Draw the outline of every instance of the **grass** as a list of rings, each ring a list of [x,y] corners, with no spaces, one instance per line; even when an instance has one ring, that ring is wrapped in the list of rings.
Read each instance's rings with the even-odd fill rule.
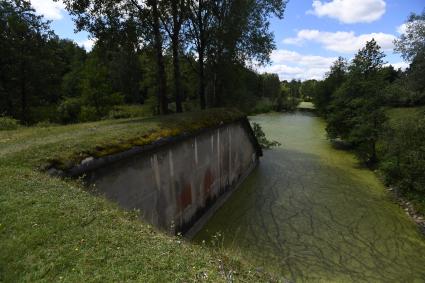
[[[168,236],[139,220],[136,212],[125,211],[103,198],[89,194],[77,180],[66,180],[52,177],[41,171],[52,161],[69,166],[89,154],[95,156],[127,148],[137,144],[150,142],[160,137],[182,133],[240,118],[243,114],[233,110],[218,109],[200,112],[141,119],[129,119],[113,120],[64,126],[22,128],[14,131],[0,131],[0,282],[33,281],[77,282],[82,281],[98,282],[107,281],[140,281],[144,282],[193,281],[226,282],[231,277],[240,281],[267,281],[271,278],[266,274],[255,271],[238,258],[223,251],[190,244],[177,237]]]

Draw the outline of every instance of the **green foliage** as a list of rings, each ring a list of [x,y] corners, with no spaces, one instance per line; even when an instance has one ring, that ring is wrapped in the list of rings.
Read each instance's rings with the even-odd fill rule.
[[[253,122],[252,124],[252,128],[255,136],[258,142],[263,149],[269,149],[273,147],[276,147],[281,145],[279,142],[275,141],[271,141],[267,139],[265,134],[260,125],[259,123]]]
[[[315,92],[312,99],[315,105],[317,112],[325,118],[329,111],[328,107],[329,107],[332,100],[332,95],[342,84],[346,80],[346,76],[348,68],[348,64],[345,58],[339,57],[332,65],[329,72],[324,80],[317,83],[316,86]]]
[[[312,101],[313,97],[315,97],[316,90],[317,86],[317,81],[315,80],[305,80],[300,87],[301,100],[309,102]]]
[[[131,118],[142,117],[148,117],[153,115],[154,113],[152,110],[153,103],[146,103],[143,105],[122,105],[114,106],[112,110],[108,112],[108,118],[111,119]]]
[[[425,10],[420,14],[411,14],[405,24],[406,30],[400,37],[399,39],[395,40],[395,51],[400,53],[406,61],[411,61],[423,52],[425,48]]]
[[[271,111],[276,110],[275,107],[275,105],[267,98],[262,98],[264,99],[259,99],[255,104],[254,108],[250,111],[250,114],[255,114],[271,112]]]
[[[406,30],[395,42],[395,51],[401,54],[405,60],[411,63],[406,73],[408,78],[405,78],[404,83],[409,91],[414,95],[413,102],[415,104],[425,104],[425,29],[425,10],[420,14],[412,14],[406,22],[405,24]]]
[[[382,139],[382,157],[381,168],[385,175],[386,181],[400,189],[405,193],[414,191],[415,192],[425,193],[425,113],[421,112],[418,116],[409,116],[401,118],[388,129]]]
[[[0,56],[0,113],[20,119],[23,123],[30,124],[41,120],[52,119],[44,109],[53,109],[58,104],[62,96],[61,90],[62,78],[69,71],[78,54],[84,57],[85,51],[69,40],[61,40],[50,30],[49,23],[36,14],[29,1],[18,0],[18,1],[6,0],[0,2],[0,52],[3,56]]]
[[[173,2],[161,1],[150,1],[146,7],[133,1],[123,1],[127,4],[110,1],[98,1],[94,3],[77,0],[63,1],[74,17],[77,30],[87,30],[96,40],[96,44],[88,54],[72,41],[59,39],[49,28],[49,23],[35,13],[29,2],[7,0],[0,3],[0,26],[5,32],[1,33],[0,50],[4,56],[0,56],[0,113],[16,118],[27,124],[34,124],[40,121],[67,123],[98,120],[108,115],[115,106],[122,104],[144,104],[147,100],[156,102],[156,106],[150,105],[154,113],[165,112],[164,107],[177,112],[176,90],[178,86],[184,110],[200,108],[193,103],[200,103],[200,89],[204,92],[207,107],[233,106],[248,112],[290,109],[300,96],[294,92],[287,97],[281,95],[279,77],[275,74],[259,74],[245,66],[249,61],[267,62],[270,53],[274,46],[272,34],[269,30],[268,15],[274,14],[282,18],[286,1],[261,1],[235,2],[229,5],[222,1],[206,3],[198,7],[189,5],[191,1],[178,3],[176,11]],[[200,23],[192,20],[199,15],[193,9],[200,9],[211,21],[205,24],[205,33],[194,35],[192,28]],[[195,56],[192,51],[199,53],[195,43],[201,36],[203,40],[203,72],[201,81],[199,56]],[[153,7],[157,8],[161,18],[159,29],[165,31],[158,36],[150,36],[154,24],[159,16],[153,14]],[[174,48],[177,39],[179,48],[172,52],[160,52],[169,41]],[[167,81],[158,82],[160,68],[158,59],[161,59]],[[110,117],[129,116],[121,111],[112,111]],[[164,101],[172,102],[160,108]],[[174,16],[181,22],[176,24]],[[146,42],[142,48],[139,42]],[[173,30],[180,25],[181,30]],[[173,36],[176,32],[181,36]]]
[[[81,112],[82,104],[81,98],[77,97],[79,98],[65,98],[58,107],[59,119],[60,122],[65,124],[70,123],[75,123],[79,121],[79,117]]]
[[[8,117],[4,117],[0,116],[0,131],[7,130],[15,130],[19,128],[19,121],[15,119]]]
[[[99,119],[107,114],[111,108],[115,105],[123,104],[125,98],[119,93],[113,92],[112,86],[110,84],[108,78],[108,69],[103,65],[99,59],[95,57],[91,57],[86,64],[84,73],[85,75],[82,84],[82,98],[84,105],[81,111],[81,121],[93,121]]]
[[[383,59],[384,56],[376,42],[372,38],[356,55],[349,67],[347,78],[337,90],[333,93],[332,100],[329,106],[329,114],[326,119],[328,123],[327,128],[328,136],[333,139],[340,138],[352,144],[361,160],[372,164],[377,161],[376,145],[381,132],[385,125],[386,118],[383,108],[384,101],[382,91],[385,87],[386,83],[384,75],[382,77]]]

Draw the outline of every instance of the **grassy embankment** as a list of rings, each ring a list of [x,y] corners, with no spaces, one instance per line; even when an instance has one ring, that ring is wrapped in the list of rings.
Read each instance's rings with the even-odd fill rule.
[[[176,135],[240,118],[242,113],[231,110],[220,109],[158,117],[112,120],[63,126],[22,128],[11,131],[0,131],[0,282],[30,281],[69,282],[94,281],[137,281],[146,282],[195,281],[199,280],[215,282],[226,281],[231,277],[244,281],[268,281],[268,275],[256,272],[234,255],[225,254],[222,250],[193,245],[178,238],[167,236],[139,220],[135,212],[124,211],[102,197],[96,197],[85,191],[78,181],[50,177],[43,170],[52,162],[65,168],[80,161],[86,156],[99,156],[152,142],[162,137]]]

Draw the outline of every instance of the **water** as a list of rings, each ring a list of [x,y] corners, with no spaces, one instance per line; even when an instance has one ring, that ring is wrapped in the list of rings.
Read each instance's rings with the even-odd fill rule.
[[[425,240],[419,233],[415,225],[397,205],[393,203],[382,185],[371,171],[360,167],[351,153],[334,149],[326,139],[324,121],[308,113],[296,113],[294,114],[268,114],[252,117],[253,121],[260,123],[269,138],[283,143],[280,147],[265,152],[259,166],[198,234],[194,240],[199,242],[204,240],[209,243],[213,235],[221,234],[219,246],[233,251],[259,268],[274,272],[291,281],[304,282],[425,282]]]

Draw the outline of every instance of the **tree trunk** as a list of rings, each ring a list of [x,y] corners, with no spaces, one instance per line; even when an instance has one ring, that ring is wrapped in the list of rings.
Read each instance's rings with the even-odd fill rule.
[[[205,89],[205,84],[204,65],[204,56],[202,48],[201,47],[199,54],[199,73],[198,71],[199,79],[199,89],[200,105],[201,109],[205,109],[206,108]]]
[[[178,13],[177,0],[172,1],[173,25],[173,32],[172,41],[173,57],[174,79],[174,91],[176,107],[176,112],[180,113],[183,112],[182,106],[181,95],[181,81],[179,53],[179,43],[180,25],[178,17]]]
[[[27,97],[26,84],[27,86],[26,77],[25,64],[22,60],[21,65],[21,120],[25,122],[28,122],[28,114],[27,107],[28,109],[27,101]]]
[[[371,152],[372,150],[371,155],[370,162],[372,165],[376,163],[377,161],[376,145],[376,141],[373,140],[371,146]]]
[[[152,9],[153,22],[154,44],[155,49],[156,53],[157,69],[158,96],[159,110],[160,114],[168,114],[168,105],[166,93],[166,77],[164,59],[162,49],[162,37],[160,31],[159,13],[158,8],[158,4],[156,0],[150,0],[149,3]]]
[[[198,57],[198,61],[199,69],[198,73],[199,79],[199,88],[198,93],[199,91],[200,105],[201,109],[205,109],[206,107],[205,90],[205,80],[204,67],[205,45],[205,38],[204,25],[202,13],[203,8],[203,0],[199,1],[198,14],[198,22],[199,36]]]

